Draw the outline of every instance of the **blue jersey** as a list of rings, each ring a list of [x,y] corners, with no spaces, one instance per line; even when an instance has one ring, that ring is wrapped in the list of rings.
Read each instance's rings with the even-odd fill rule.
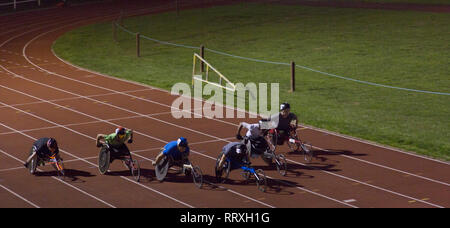
[[[177,145],[177,141],[171,141],[173,142],[169,142],[166,146],[164,146],[163,154],[167,156],[168,155],[172,156],[173,159],[177,161],[177,160],[181,160],[183,156],[182,155],[182,154],[178,149]],[[185,155],[186,158],[188,156],[190,151],[188,146],[183,154]]]

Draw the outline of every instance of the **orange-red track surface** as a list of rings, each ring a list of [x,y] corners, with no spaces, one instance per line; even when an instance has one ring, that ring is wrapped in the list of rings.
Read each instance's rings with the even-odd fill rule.
[[[170,106],[176,97],[166,91],[109,77],[78,68],[57,58],[50,48],[57,37],[79,26],[102,21],[109,21],[118,17],[123,8],[126,15],[153,13],[175,9],[175,5],[169,5],[161,1],[127,1],[132,3],[117,2],[103,3],[20,13],[0,17],[0,207],[221,207],[243,207],[247,208],[290,207],[450,207],[450,164],[324,131],[304,126],[298,131],[302,138],[315,146],[315,158],[307,165],[301,155],[289,152],[286,146],[278,148],[277,153],[285,154],[288,160],[288,172],[285,177],[281,176],[274,167],[269,167],[259,158],[252,161],[253,165],[264,170],[269,179],[266,193],[260,192],[253,183],[244,183],[239,171],[232,172],[230,178],[235,181],[216,185],[214,175],[215,159],[223,146],[234,139],[239,122],[245,120],[253,123],[256,119],[210,119],[204,118],[174,119],[170,113]],[[119,161],[112,163],[110,175],[100,175],[97,166],[98,149],[95,145],[95,136],[99,133],[110,133],[119,125],[134,129],[135,137],[133,144],[128,145],[134,157],[140,161],[142,176],[138,184]],[[191,147],[191,161],[202,168],[205,183],[200,190],[186,176],[170,174],[166,181],[160,182],[156,180],[151,162],[167,142],[180,136],[188,137]],[[55,174],[50,166],[44,166],[37,176],[33,176],[22,166],[32,143],[39,137],[56,137],[65,163],[67,177],[64,182],[54,178]],[[195,1],[181,7],[205,7],[198,2],[215,4],[221,1]]]

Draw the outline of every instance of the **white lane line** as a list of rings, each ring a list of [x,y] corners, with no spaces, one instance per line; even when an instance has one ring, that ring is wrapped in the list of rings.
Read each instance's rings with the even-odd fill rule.
[[[356,200],[354,199],[347,199],[349,200],[344,200],[344,202],[349,203],[356,202]]]
[[[26,59],[25,51],[26,47],[25,46],[23,52],[25,57]],[[36,64],[31,63],[31,60],[30,62],[28,58],[27,61],[28,61],[32,64],[34,65]],[[34,39],[29,42],[29,43],[33,41]],[[40,67],[36,65],[38,68],[40,68]],[[43,35],[42,33],[41,35]],[[36,39],[36,38],[35,37],[35,39]],[[28,44],[27,43],[27,45],[28,45]],[[42,68],[41,67],[41,69],[42,69]],[[48,72],[48,71],[47,70],[47,72]]]
[[[97,165],[82,158],[76,156],[66,151],[62,150],[60,150],[60,151],[72,156],[96,167],[98,167]],[[84,136],[93,140],[97,140],[96,139],[90,136],[84,134],[63,126],[59,125],[59,126],[70,131],[80,135]],[[19,132],[15,129],[8,126],[2,123],[0,123],[0,125],[14,131],[15,130],[19,133],[30,138],[34,140],[38,140],[37,139],[24,133],[20,132]],[[25,113],[27,114],[55,125],[58,125],[57,123],[47,120],[46,119],[30,113]],[[145,188],[147,189],[151,189],[152,191],[164,196],[168,196],[167,195],[163,193],[148,187]],[[184,205],[192,208],[194,207],[190,205],[183,202],[181,203]],[[123,179],[125,179],[129,181],[129,180],[130,179],[123,176],[119,176]],[[141,186],[143,185],[135,181],[131,182],[139,185]],[[19,109],[14,107],[10,107],[12,108],[21,111],[23,111]],[[1,102],[0,103],[1,104],[6,105],[8,105]],[[169,197],[170,199],[174,199],[173,197]],[[176,200],[176,202],[180,202],[182,201]],[[63,180],[62,183],[66,183]],[[93,196],[92,196],[99,200],[101,200]]]
[[[33,102],[14,104],[10,104],[10,105],[15,107],[22,106],[38,104],[44,103],[46,102],[39,101],[35,101],[37,102]],[[80,97],[71,97],[69,98],[47,100],[53,102],[64,101],[72,100],[83,99]],[[86,96],[89,97],[95,97],[112,95],[119,94],[116,92],[110,92],[112,93],[108,93],[92,95]],[[149,91],[153,89],[148,88],[150,89],[131,90],[127,91],[123,91],[121,92],[128,93],[138,92],[145,91]],[[0,106],[0,108],[4,108],[7,106]]]
[[[1,184],[0,183],[0,187],[4,189],[12,194],[17,197],[24,201],[32,206],[36,208],[40,208],[39,206],[33,203],[29,200],[28,200],[20,195],[11,190],[7,188]]]
[[[54,179],[76,190],[98,201],[110,207],[114,208],[116,207],[109,203],[101,199],[74,186],[63,181],[58,178],[54,177],[51,177]],[[25,162],[11,155],[0,149],[0,152],[15,160],[16,160],[23,164]],[[26,136],[34,140],[36,140],[36,139],[30,136],[23,134]],[[3,126],[9,128],[9,127],[1,123],[0,124]],[[40,171],[43,171],[41,170],[37,169]],[[63,150],[60,151],[64,152]]]
[[[103,122],[104,121],[97,120],[95,121],[90,121],[77,123],[65,124],[60,126],[64,126],[67,127],[74,126],[79,126],[83,125],[94,124]],[[29,129],[20,130],[19,132],[27,132],[43,130],[58,128],[61,128],[58,126],[48,126],[50,127],[45,127]],[[138,115],[133,115],[135,116],[119,117],[121,118],[106,119],[106,121],[126,120],[131,119],[138,118],[142,118],[142,116]],[[145,116],[154,116],[170,114],[173,112],[161,112],[159,113],[148,114]],[[14,131],[8,131],[10,132],[6,132],[0,133],[0,135],[16,134],[18,132]],[[10,108],[7,106],[2,106],[2,107],[6,108]],[[181,111],[172,111],[175,112],[183,112]],[[28,111],[26,110],[26,112],[30,112]],[[41,102],[44,103],[46,102]],[[216,141],[218,140],[213,140]]]
[[[357,141],[363,143],[374,146],[386,149],[397,152],[400,152],[404,154],[413,156],[436,162],[443,164],[450,165],[450,163],[445,162],[406,152],[399,150],[400,149],[391,148],[373,143],[346,136],[340,135],[336,133],[329,132],[324,130],[307,126],[309,129],[325,132],[344,138]],[[56,55],[52,49],[53,54],[63,62],[76,68],[93,73],[99,74],[104,77],[115,79],[121,81],[132,84],[136,84],[140,85],[144,87],[152,88],[155,90],[166,92],[170,94],[169,92],[158,88],[138,83],[131,82],[126,80],[120,79],[99,73],[88,70],[74,65],[63,60]],[[419,178],[437,183],[443,184],[448,186],[449,184],[441,181],[417,175],[379,164],[377,164],[380,167],[398,171],[404,173],[406,173]],[[171,106],[167,105],[147,99],[138,98],[132,95],[124,94],[121,95],[129,96],[152,103],[167,107]],[[236,126],[238,125],[230,122],[212,118],[207,118],[209,119],[228,124]],[[226,108],[244,112],[251,113],[246,111],[218,104],[217,105]],[[80,83],[88,84],[87,83],[73,79],[67,78],[70,80],[74,80]],[[364,160],[358,160],[364,162],[371,164],[376,164],[376,163],[369,162]],[[65,76],[58,75],[57,73],[53,75],[65,78]],[[103,87],[96,86],[94,87],[100,88],[107,89]],[[195,115],[199,115],[194,112],[189,112]],[[93,86],[95,85],[87,84]],[[46,69],[40,68],[44,70]]]
[[[319,131],[328,134],[343,138],[352,141],[356,141],[361,143],[388,150],[393,151],[420,158],[439,163],[446,165],[450,165],[450,162],[447,162],[431,158],[413,153],[414,152],[409,152],[401,150],[397,148],[381,145],[377,143],[361,139],[354,137],[349,136],[340,134],[335,132],[333,132],[323,129],[318,128],[311,126],[304,126],[314,131]]]
[[[436,207],[440,208],[444,208],[445,207],[435,204],[431,203],[412,197],[393,191],[377,186],[371,184],[366,182],[361,181],[341,175],[331,172],[319,169],[300,162],[295,161],[290,159],[285,159],[288,161],[297,164],[312,168],[312,169],[316,170],[335,176],[352,181],[364,185],[383,191],[399,196],[410,199],[419,201],[419,202],[430,205]]]
[[[19,77],[25,80],[31,81],[44,86],[60,91],[68,93],[72,95],[74,95],[83,96],[78,94],[48,85],[38,82],[32,80],[16,74]],[[142,115],[144,117],[146,116],[142,114],[137,112],[136,112],[123,108],[107,103],[102,102],[91,98],[85,98],[94,101],[96,101],[105,105],[138,115]],[[146,117],[160,122],[161,122],[177,127],[178,127],[205,135],[208,135],[202,132],[197,131],[192,129],[179,126],[176,125],[171,123],[154,118],[150,117]],[[71,110],[80,114],[88,116],[95,119],[99,119],[97,118],[89,115],[66,107],[62,107],[68,110]],[[158,141],[164,142],[166,141],[150,136],[147,135],[147,137],[154,139]],[[209,135],[210,137],[220,140],[228,142],[230,142],[231,141],[224,140],[214,136]],[[35,96],[28,95],[19,91],[18,92],[34,98],[37,99],[42,100],[42,99],[34,97]],[[135,132],[139,134],[146,135],[137,131]],[[207,156],[200,153],[198,153],[204,156]],[[114,124],[110,123],[110,124],[114,125],[118,124]],[[107,121],[102,120],[106,123]],[[61,76],[65,78],[67,77],[63,76]],[[12,90],[14,89],[6,88]],[[216,159],[211,157],[211,159]],[[10,72],[14,74],[16,73]],[[74,131],[72,130],[70,129],[70,131]],[[338,201],[342,203],[344,202]],[[73,80],[75,79],[70,79]],[[105,89],[108,90],[110,89]],[[388,191],[391,192],[393,191]]]
[[[68,110],[78,113],[103,122],[108,123],[114,126],[117,126],[117,124],[106,121],[82,112],[77,111],[67,107],[56,104],[54,104]],[[44,120],[55,125],[57,125],[75,133],[88,137],[92,138],[94,140],[92,137],[88,136],[71,129],[58,124],[35,115],[30,113],[26,113],[40,119]],[[161,142],[164,143],[168,143],[168,142],[158,138],[142,133],[138,131],[133,131],[136,133]],[[34,96],[9,88],[0,85],[2,87],[30,97],[43,101],[43,99]],[[215,160],[217,159],[210,156],[206,155],[199,152],[192,150],[192,152],[209,158]],[[331,197],[325,196],[321,194],[316,193],[312,191],[307,191],[318,196],[323,197],[327,199],[332,199]],[[210,136],[220,141],[231,142],[217,137],[216,137]],[[349,205],[345,203],[334,199],[332,200],[348,206]],[[274,179],[274,180],[288,185],[290,184],[279,180]],[[145,116],[139,113],[128,110],[130,112],[140,115]],[[110,104],[105,103],[103,104],[109,105],[113,107],[117,107]],[[54,87],[54,89],[64,91],[64,90]],[[65,91],[73,95],[75,94],[71,92]],[[87,98],[92,100],[97,101],[97,100],[91,98]],[[306,190],[305,189],[297,187],[302,190]],[[261,204],[266,205],[265,203],[261,202]],[[21,75],[17,77],[23,78]],[[22,111],[14,107],[11,108],[16,109]],[[127,110],[127,109],[120,108],[120,109]],[[46,101],[50,104],[51,102]],[[195,130],[190,129],[194,132]],[[52,87],[47,85],[45,86]],[[5,105],[9,106],[6,103]],[[164,121],[162,122],[169,123]],[[350,206],[354,207],[353,205]],[[98,103],[104,103],[100,102]]]
[[[92,137],[79,132],[67,127],[65,127],[59,124],[54,122],[30,113],[25,112],[26,115],[27,114],[52,124],[63,128],[72,132],[86,137],[91,139],[95,141],[96,139]],[[105,120],[102,120],[98,118],[76,110],[63,106],[53,103],[47,101],[47,103],[50,103],[62,108],[79,114],[84,115],[89,117],[111,125],[115,126],[119,125]],[[1,84],[0,87],[2,87],[16,92],[33,98],[39,100],[44,101],[46,101],[42,99],[10,88],[5,87]],[[24,112],[24,111],[15,107],[13,107],[2,102],[0,102],[0,105],[4,105],[21,112]],[[164,143],[168,143],[168,142],[148,135],[146,136],[156,140]],[[134,131],[135,133],[143,135],[145,135],[137,131]],[[91,164],[95,166],[98,166],[94,164],[85,160],[84,161]],[[161,195],[165,196],[167,195],[161,192],[160,193]],[[69,154],[75,157],[77,157],[75,155],[68,153]],[[265,203],[261,202],[261,204],[266,205]],[[183,205],[187,205],[189,204],[183,203]],[[7,126],[5,126],[9,129],[12,129]],[[155,190],[153,191],[157,192],[159,191]],[[0,123],[0,125],[5,125],[3,124]],[[22,133],[20,133],[24,135],[26,134]],[[189,207],[193,207],[191,206],[189,205]],[[21,77],[22,79],[22,76],[18,76]]]
[[[140,154],[146,152],[154,151],[158,151],[162,148],[160,147],[153,147],[155,148],[144,149],[131,151],[131,153],[136,154]],[[85,157],[81,159],[74,159],[64,160],[65,165],[67,163],[68,163],[86,160],[96,159],[99,157],[97,156],[93,156],[89,157]],[[194,145],[205,144],[210,143],[217,142],[217,140],[207,140],[209,141],[204,141],[189,143],[190,145]],[[26,167],[20,166],[18,167],[8,168],[4,169],[0,169],[0,173],[1,172],[11,171],[19,169],[23,169]],[[230,138],[227,139],[233,139],[234,137]],[[143,159],[146,160],[148,159]]]

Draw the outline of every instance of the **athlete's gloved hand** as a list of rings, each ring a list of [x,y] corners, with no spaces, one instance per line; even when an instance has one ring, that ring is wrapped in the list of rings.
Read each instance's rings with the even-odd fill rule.
[[[130,144],[134,141],[131,139],[129,139],[128,142]]]
[[[236,137],[238,140],[242,140],[244,138],[239,134],[237,134]]]

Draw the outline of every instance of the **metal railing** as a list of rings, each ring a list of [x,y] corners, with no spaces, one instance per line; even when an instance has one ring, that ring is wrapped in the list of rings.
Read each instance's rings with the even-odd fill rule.
[[[13,1],[6,3],[0,3],[0,6],[4,6],[13,5],[14,10],[18,9],[17,8],[17,4],[25,3],[30,2],[37,2],[39,7],[41,4],[41,0],[25,0],[21,1],[13,0]]]

